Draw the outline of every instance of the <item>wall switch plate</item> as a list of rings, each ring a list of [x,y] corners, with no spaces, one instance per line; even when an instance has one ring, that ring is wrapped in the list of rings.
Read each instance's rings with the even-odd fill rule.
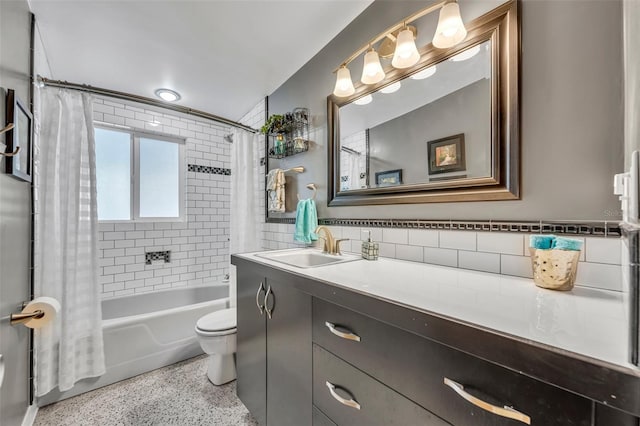
[[[640,152],[634,151],[631,157],[631,166],[629,172],[614,175],[614,194],[619,195],[620,197],[623,221],[635,225],[639,225],[640,205],[640,196],[639,192],[640,186],[639,182],[640,176]]]

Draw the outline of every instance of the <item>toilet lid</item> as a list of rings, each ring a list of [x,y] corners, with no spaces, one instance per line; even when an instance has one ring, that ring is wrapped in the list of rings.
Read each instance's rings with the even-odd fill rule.
[[[231,329],[236,327],[236,308],[231,308],[213,312],[202,317],[197,322],[196,327],[201,330],[206,331],[222,331]]]

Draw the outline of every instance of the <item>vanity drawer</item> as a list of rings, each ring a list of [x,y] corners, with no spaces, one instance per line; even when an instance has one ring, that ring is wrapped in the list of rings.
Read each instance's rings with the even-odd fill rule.
[[[345,362],[319,346],[313,345],[313,403],[318,408],[338,426],[407,426],[411,425],[430,426],[444,426],[448,424],[433,414]]]
[[[482,405],[482,401],[501,408],[508,406],[529,417],[531,426],[567,425],[590,426],[591,402],[586,399],[411,333],[315,298],[313,304],[313,341],[319,345],[440,417],[457,426],[500,426],[526,424],[524,417],[522,422],[504,417],[504,412],[496,414],[485,410],[469,401]],[[455,383],[465,386],[461,390]],[[453,388],[458,387],[457,393]]]
[[[320,411],[317,407],[313,406],[312,417],[312,425],[315,426],[337,426],[334,422],[329,419],[325,414]]]

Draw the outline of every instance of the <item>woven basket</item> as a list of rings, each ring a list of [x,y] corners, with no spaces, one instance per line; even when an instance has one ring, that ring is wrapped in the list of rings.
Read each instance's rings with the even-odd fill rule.
[[[549,249],[545,250],[541,249],[530,248],[534,282],[538,286],[544,288],[563,291],[567,291],[572,289],[575,282],[580,251],[553,249]]]

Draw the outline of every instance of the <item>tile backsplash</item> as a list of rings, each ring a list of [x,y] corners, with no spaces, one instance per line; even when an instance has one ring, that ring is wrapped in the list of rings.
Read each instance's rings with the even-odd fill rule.
[[[420,262],[528,278],[532,277],[531,264],[528,246],[530,234],[520,233],[382,228],[367,228],[343,226],[329,226],[335,238],[350,238],[341,244],[344,252],[360,253],[362,240],[365,236],[362,231],[371,230],[371,239],[380,243],[380,256],[410,261]],[[622,291],[621,255],[623,246],[620,237],[593,237],[571,236],[583,241],[584,245],[580,255],[576,285],[618,291]],[[292,240],[294,224],[266,223],[262,247],[266,249],[279,249],[303,246]]]

